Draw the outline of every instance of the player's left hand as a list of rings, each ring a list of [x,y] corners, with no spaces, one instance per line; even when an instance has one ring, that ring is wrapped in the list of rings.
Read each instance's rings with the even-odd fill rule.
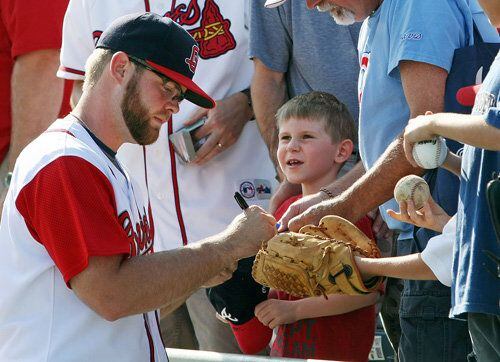
[[[197,130],[194,136],[198,139],[208,136],[207,140],[198,151],[196,156],[192,163],[200,165],[206,163],[218,154],[230,148],[238,139],[246,122],[252,118],[252,111],[245,94],[238,92],[221,100],[216,100],[216,106],[212,109],[205,109],[201,108],[195,111],[191,116],[183,125],[188,126],[205,116],[208,118],[204,125]]]
[[[408,124],[405,128],[403,137],[404,137],[403,145],[406,158],[414,167],[419,167],[415,161],[412,155],[413,147],[415,143],[426,140],[430,140],[437,135],[433,133],[432,126],[432,121],[435,116],[432,112],[428,111],[425,114],[409,120]]]
[[[274,299],[269,299],[263,302],[262,302],[255,307],[255,315],[259,320],[263,324],[268,327],[272,329],[280,325],[293,323],[297,321],[296,310],[295,306],[298,304],[294,301],[290,301]]]

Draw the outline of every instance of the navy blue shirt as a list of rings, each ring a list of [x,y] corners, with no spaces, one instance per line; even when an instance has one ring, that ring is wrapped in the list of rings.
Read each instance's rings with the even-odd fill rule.
[[[463,152],[459,202],[457,214],[457,241],[454,252],[451,316],[456,317],[468,312],[500,315],[500,282],[497,276],[497,263],[486,255],[485,251],[489,251],[498,257],[500,253],[500,245],[496,237],[490,217],[485,194],[487,184],[491,179],[493,171],[500,172],[500,152],[491,151],[466,145]],[[493,127],[500,128],[500,52],[493,63],[480,91],[477,96],[472,114],[483,115],[486,122]]]

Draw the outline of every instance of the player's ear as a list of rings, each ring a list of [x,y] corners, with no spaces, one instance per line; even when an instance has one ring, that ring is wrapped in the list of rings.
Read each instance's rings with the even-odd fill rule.
[[[351,139],[345,139],[341,141],[340,141],[338,146],[337,153],[334,159],[336,163],[342,163],[348,160],[352,153],[354,148],[354,145]]]
[[[132,73],[133,75],[134,68],[132,63],[126,53],[120,51],[113,54],[109,65],[110,69],[110,73],[113,79],[114,79],[121,84],[125,82]]]

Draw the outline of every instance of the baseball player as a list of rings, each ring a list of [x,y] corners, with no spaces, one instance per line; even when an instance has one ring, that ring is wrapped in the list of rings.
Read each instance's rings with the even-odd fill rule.
[[[173,19],[190,33],[200,45],[197,70],[194,80],[217,100],[217,108],[208,111],[193,104],[187,104],[161,129],[158,142],[146,148],[151,206],[155,214],[157,250],[167,250],[186,245],[222,230],[240,210],[232,198],[235,191],[240,191],[248,203],[266,207],[275,185],[275,172],[255,122],[251,121],[252,113],[248,98],[241,91],[248,89],[253,71],[253,64],[247,57],[248,37],[245,7],[242,3],[230,0],[184,0],[180,1],[136,0],[119,1],[71,0],[65,17],[59,76],[77,81],[83,79],[85,61],[92,52],[101,32],[112,20],[121,15],[141,11],[150,11]],[[195,328],[200,349],[215,350],[221,352],[239,352],[230,329],[215,318],[215,314],[205,295],[201,290],[186,302]],[[168,140],[169,135],[204,116],[208,117],[205,126],[198,131],[197,137],[209,137],[198,153],[205,157],[189,164],[184,163],[176,154]],[[143,149],[136,145],[126,144],[118,151],[118,158],[137,175],[139,180],[144,180]]]
[[[261,242],[275,234],[275,219],[255,205],[233,220],[232,224],[216,236],[179,250],[153,254],[157,223],[153,219],[151,203],[116,157],[116,151],[125,141],[148,145],[156,140],[163,121],[179,110],[179,102],[184,98],[203,107],[213,107],[214,101],[193,82],[194,64],[199,48],[193,38],[172,20],[150,13],[120,17],[103,33],[87,65],[84,92],[78,105],[67,118],[57,120],[22,152],[15,167],[0,227],[0,360],[49,361],[88,360],[168,361],[159,333],[157,308],[181,300],[228,268],[231,272],[237,260],[255,254]]]

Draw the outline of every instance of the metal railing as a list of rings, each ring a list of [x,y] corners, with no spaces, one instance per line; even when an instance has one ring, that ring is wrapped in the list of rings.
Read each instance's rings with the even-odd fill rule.
[[[311,362],[325,362],[315,359],[302,359],[286,358],[280,357],[278,358],[266,356],[244,355],[214,352],[182,349],[166,348],[169,359],[170,362],[244,362],[287,362],[285,361],[296,362],[304,361]]]

